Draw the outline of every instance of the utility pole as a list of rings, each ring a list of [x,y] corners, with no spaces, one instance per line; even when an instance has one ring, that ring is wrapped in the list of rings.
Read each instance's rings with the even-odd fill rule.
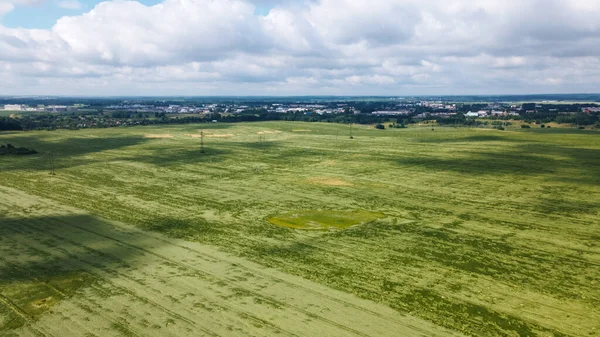
[[[203,138],[204,137],[203,134],[203,130],[201,130],[200,136],[201,144],[201,148],[200,152],[203,153],[205,153]]]
[[[53,152],[49,152],[48,155],[49,162],[50,166],[50,175],[55,175],[55,156]]]

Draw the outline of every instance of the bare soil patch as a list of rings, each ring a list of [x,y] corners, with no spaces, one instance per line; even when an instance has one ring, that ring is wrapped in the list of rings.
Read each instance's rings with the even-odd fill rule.
[[[48,298],[41,299],[37,301],[35,301],[32,305],[36,308],[40,308],[47,307],[49,302],[51,302],[53,298],[52,297],[48,297]]]
[[[292,132],[312,132],[312,130],[306,129],[296,129],[292,130]]]

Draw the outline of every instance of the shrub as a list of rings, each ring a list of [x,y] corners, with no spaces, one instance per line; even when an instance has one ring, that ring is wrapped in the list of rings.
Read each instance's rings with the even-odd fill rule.
[[[529,125],[523,124],[521,126],[522,129],[527,129],[531,128]]]
[[[543,128],[547,127],[543,124],[539,127]]]
[[[385,126],[382,124],[378,124],[374,127],[376,127],[376,129],[380,129],[381,130],[385,129]]]
[[[502,126],[498,126],[497,129],[502,131],[506,129]]]

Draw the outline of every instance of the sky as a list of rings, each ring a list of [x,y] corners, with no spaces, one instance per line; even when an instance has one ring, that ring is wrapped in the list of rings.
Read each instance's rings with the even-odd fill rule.
[[[168,0],[113,1],[88,0],[0,0],[0,95],[80,95],[84,96],[123,95],[275,95],[471,95],[565,93],[600,93],[600,4],[599,0]]]

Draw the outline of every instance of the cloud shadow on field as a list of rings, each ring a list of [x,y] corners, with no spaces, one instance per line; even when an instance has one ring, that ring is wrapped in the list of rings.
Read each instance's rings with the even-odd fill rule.
[[[584,201],[579,200],[577,201],[573,201],[562,199],[558,194],[553,198],[541,198],[537,199],[534,205],[533,205],[538,212],[546,214],[571,216],[575,214],[586,214],[595,215],[600,209],[600,203],[596,202]]]
[[[392,160],[398,165],[405,166],[420,167],[424,169],[436,171],[447,171],[465,174],[478,175],[510,174],[524,176],[537,176],[545,174],[554,175],[551,179],[558,181],[562,180],[590,184],[600,184],[600,149],[576,148],[528,143],[509,148],[493,149],[488,152],[460,152],[458,147],[456,157],[427,155],[400,158]]]
[[[3,170],[49,170],[49,153],[53,153],[55,157],[55,166],[56,170],[64,169],[83,165],[98,161],[90,158],[85,158],[85,156],[106,151],[112,151],[144,143],[149,140],[141,137],[68,138],[57,141],[46,141],[44,137],[34,136],[30,136],[26,138],[19,138],[6,141],[18,147],[26,147],[38,151],[38,154],[27,156],[3,156],[0,161],[0,168]]]
[[[453,143],[476,142],[498,142],[517,143],[521,143],[525,141],[504,136],[494,135],[489,134],[483,135],[475,135],[463,137],[462,136],[452,137],[451,138],[451,134],[444,134],[444,138],[430,138],[416,139],[420,143]],[[531,142],[529,139],[527,142]]]
[[[184,126],[186,130],[187,129],[192,127],[196,129],[198,130],[196,131],[218,130],[230,129],[230,128],[234,127],[234,123],[200,123],[196,124],[188,124]]]
[[[281,147],[281,144],[276,141],[266,140],[264,141],[259,141],[241,142],[237,142],[228,144],[228,146],[232,146],[238,148],[242,150],[248,149],[253,150],[274,150]]]
[[[428,170],[441,171],[448,171],[465,174],[480,175],[507,174],[530,175],[536,175],[546,173],[554,173],[553,165],[553,161],[543,158],[537,158],[533,159],[529,156],[509,154],[485,153],[470,153],[470,157],[438,157],[432,156],[408,157],[396,160],[397,163],[403,166],[421,167]]]
[[[13,256],[23,256],[22,262],[12,262],[8,264],[23,270],[21,274],[12,274],[0,273],[0,284],[12,282],[20,278],[27,279],[37,278],[43,280],[49,276],[56,276],[63,272],[80,271],[97,268],[99,260],[117,263],[124,266],[134,256],[141,252],[131,248],[131,245],[136,245],[136,235],[131,235],[127,243],[120,243],[105,237],[115,230],[114,226],[108,222],[90,215],[66,215],[62,216],[33,217],[21,218],[0,217],[0,232],[2,243],[2,255],[1,262],[11,261]],[[81,233],[76,239],[72,237],[74,233]],[[99,248],[101,243],[111,243]],[[14,246],[22,249],[10,249]]]
[[[212,145],[208,145],[204,148],[204,152],[201,152],[200,146],[192,148],[188,147],[184,148],[163,148],[153,150],[151,154],[120,158],[118,159],[121,160],[145,163],[163,167],[189,164],[210,163],[224,161],[232,152],[231,150],[225,149],[219,146]]]
[[[217,223],[210,223],[203,219],[185,220],[166,217],[157,217],[144,222],[141,226],[144,229],[162,233],[175,238],[186,238],[190,239],[208,235],[217,235],[219,231]]]
[[[118,237],[112,236],[116,231],[114,226],[108,222],[89,215],[67,215],[32,217],[13,217],[0,215],[0,288],[2,295],[26,315],[34,319],[49,310],[60,301],[73,295],[82,288],[93,286],[107,274],[113,275],[136,264],[136,260],[145,256],[143,250],[138,248],[147,245],[135,232],[131,233],[120,231]],[[8,322],[0,322],[0,331],[7,329],[14,329],[26,324],[25,320],[7,308],[10,315]],[[5,309],[0,301],[0,310]],[[127,235],[126,241],[122,235]]]

